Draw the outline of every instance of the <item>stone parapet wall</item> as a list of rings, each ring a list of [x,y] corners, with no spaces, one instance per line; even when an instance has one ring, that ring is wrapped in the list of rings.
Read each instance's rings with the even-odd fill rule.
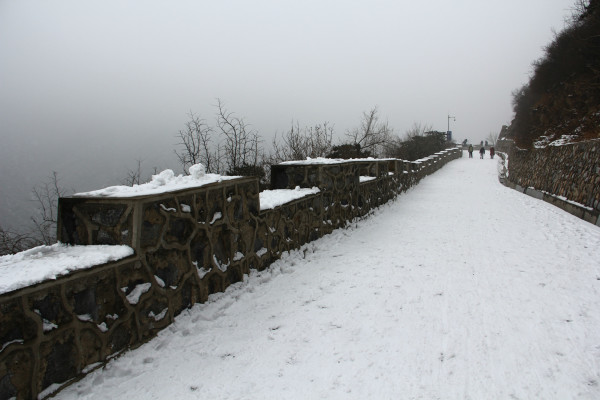
[[[514,184],[526,188],[532,188],[581,205],[596,212],[600,211],[600,139],[560,146],[549,146],[543,149],[523,150],[511,147],[509,151],[508,180]]]
[[[258,180],[254,178],[241,178],[211,184],[196,188],[156,195],[127,198],[61,198],[59,208],[59,241],[75,245],[108,244],[126,244],[134,248],[137,256],[150,276],[145,282],[162,283],[167,292],[174,291],[180,292],[185,288],[193,288],[190,293],[178,294],[190,304],[206,301],[209,294],[222,291],[231,283],[239,281],[249,268],[247,258],[235,256],[239,254],[249,255],[253,251],[256,232],[253,228],[259,212],[259,197]]]
[[[36,398],[39,392],[55,384],[68,381],[83,371],[85,367],[103,361],[129,347],[139,343],[169,323],[171,315],[160,315],[166,304],[161,305],[162,297],[156,290],[148,292],[140,304],[131,304],[122,288],[135,287],[143,279],[148,279],[137,257],[132,257],[125,260],[100,266],[0,296],[0,400],[9,398],[28,399]],[[152,309],[160,318],[147,317]]]
[[[180,312],[196,303],[205,302],[210,294],[223,291],[253,269],[264,269],[284,253],[325,235],[359,217],[411,187],[449,161],[463,156],[460,149],[452,149],[418,162],[407,162],[400,160],[355,160],[330,164],[286,164],[273,166],[273,188],[318,187],[320,192],[267,210],[261,210],[258,180],[254,178],[232,179],[199,187],[159,194],[126,198],[92,197],[60,198],[58,234],[61,242],[77,245],[108,244],[123,244],[133,247],[135,254],[125,259],[74,272],[36,285],[0,294],[0,400],[13,398],[28,399],[47,394],[123,351],[141,344],[169,325]],[[361,183],[360,176],[376,178]]]

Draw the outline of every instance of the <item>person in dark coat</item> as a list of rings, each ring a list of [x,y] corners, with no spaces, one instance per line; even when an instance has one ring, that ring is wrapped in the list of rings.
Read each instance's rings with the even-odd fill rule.
[[[492,145],[489,150],[491,159],[493,159],[495,154],[495,149]]]
[[[481,146],[480,151],[480,158],[483,159],[485,154],[485,147],[483,146]]]

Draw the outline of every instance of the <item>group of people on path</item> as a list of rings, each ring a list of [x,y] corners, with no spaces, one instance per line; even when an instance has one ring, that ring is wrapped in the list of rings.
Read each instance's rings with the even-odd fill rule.
[[[480,148],[479,153],[480,151],[480,159],[484,159],[485,151],[485,147],[482,145]],[[470,144],[468,148],[469,158],[473,158],[473,146],[471,145]],[[489,150],[491,160],[492,158],[493,160],[495,153],[495,149],[492,145]]]

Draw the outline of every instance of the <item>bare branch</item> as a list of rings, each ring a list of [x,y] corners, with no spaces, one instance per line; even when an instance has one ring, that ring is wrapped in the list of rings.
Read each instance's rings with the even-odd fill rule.
[[[206,124],[205,120],[196,115],[190,111],[189,116],[189,121],[185,123],[185,128],[179,131],[176,136],[179,140],[178,145],[182,146],[181,150],[174,150],[185,173],[187,173],[190,166],[202,162],[205,164],[206,171],[210,173],[218,172],[218,157],[210,149],[211,136],[213,132],[212,128]]]
[[[362,115],[360,126],[351,130],[347,131],[346,135],[354,145],[358,145],[361,150],[369,152],[375,156],[381,154],[385,147],[392,139],[393,130],[387,121],[383,122],[379,121],[378,108],[374,107],[368,112],[363,112],[363,117]]]
[[[40,242],[34,238],[32,234],[28,233],[20,233],[8,230],[0,226],[0,256],[5,255],[17,253],[28,249],[36,246],[40,244]]]
[[[428,132],[432,131],[432,125],[426,125],[428,124],[423,125],[419,122],[414,122],[411,128],[406,131],[405,135],[407,139],[412,139],[417,136],[423,136]]]
[[[66,191],[60,186],[57,172],[53,171],[52,175],[47,181],[40,185],[33,188],[34,201],[38,204],[38,215],[31,217],[33,223],[42,243],[48,245],[56,242],[56,232],[58,205],[58,199],[64,195]]]
[[[128,170],[127,175],[123,180],[122,183],[125,185],[130,186],[139,185],[141,180],[141,164],[142,160],[138,159],[137,160],[137,168],[134,170]]]
[[[235,174],[242,169],[248,167],[257,167],[259,156],[258,146],[261,141],[258,133],[254,130],[250,129],[250,125],[245,122],[243,118],[239,118],[233,113],[228,111],[221,100],[217,98],[217,128],[224,141],[222,148],[225,165],[229,174]]]
[[[333,139],[334,127],[327,122],[310,127],[300,128],[299,122],[292,122],[290,129],[281,137],[282,143],[277,140],[277,136],[273,139],[272,146],[274,151],[270,158],[272,163],[278,163],[283,161],[296,160],[302,160],[308,157],[314,158],[327,156],[331,151]]]

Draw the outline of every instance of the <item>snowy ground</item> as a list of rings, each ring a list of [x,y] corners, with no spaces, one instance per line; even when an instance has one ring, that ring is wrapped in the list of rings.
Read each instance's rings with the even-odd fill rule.
[[[151,342],[120,357],[57,395],[61,399],[357,399],[599,399],[600,391],[600,229],[547,204],[499,185],[496,175],[496,160],[463,158],[452,162],[365,220],[345,230],[339,230],[287,256],[262,273],[258,273],[183,314]]]

